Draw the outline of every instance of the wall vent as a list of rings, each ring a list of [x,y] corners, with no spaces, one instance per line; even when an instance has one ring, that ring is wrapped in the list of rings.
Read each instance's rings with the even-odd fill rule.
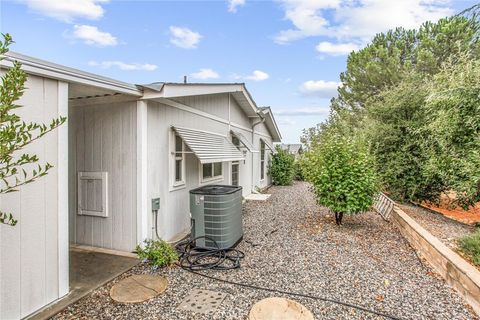
[[[108,176],[107,172],[78,172],[78,215],[84,215],[100,217],[108,217],[107,199],[108,191]]]

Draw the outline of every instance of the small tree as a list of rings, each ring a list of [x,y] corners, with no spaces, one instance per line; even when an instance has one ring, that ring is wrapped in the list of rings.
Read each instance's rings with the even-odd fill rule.
[[[328,208],[335,213],[336,223],[340,226],[344,214],[353,214],[365,211],[369,209],[373,203],[373,198],[377,191],[377,186],[376,179],[373,168],[373,162],[365,145],[361,142],[349,139],[337,134],[330,133],[323,135],[321,143],[316,144],[305,154],[304,165],[304,174],[307,180],[313,184],[313,189],[317,199],[318,203]]]
[[[21,68],[21,64],[15,61],[12,67],[1,77],[0,96],[0,194],[8,193],[17,191],[20,186],[30,183],[47,174],[47,173],[52,166],[48,163],[42,165],[38,164],[39,158],[35,155],[21,152],[28,145],[56,128],[65,122],[65,117],[54,118],[49,125],[31,122],[25,123],[14,111],[22,106],[14,104],[23,95],[27,78],[26,74]],[[6,59],[4,55],[8,52],[8,47],[14,42],[9,34],[2,35],[4,40],[0,42],[0,60]],[[12,213],[0,212],[0,224],[6,224],[14,226],[17,222]],[[33,166],[34,164],[34,168],[28,169]]]
[[[293,184],[292,183],[295,172],[294,169],[294,156],[288,153],[288,151],[284,150],[277,146],[276,153],[272,155],[269,171],[274,185],[280,185],[284,186]]]

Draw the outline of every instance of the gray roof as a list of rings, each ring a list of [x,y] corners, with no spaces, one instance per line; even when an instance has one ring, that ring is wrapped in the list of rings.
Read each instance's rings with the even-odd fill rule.
[[[297,154],[302,152],[302,144],[281,144],[280,147],[282,149],[288,151],[288,152],[293,154]]]

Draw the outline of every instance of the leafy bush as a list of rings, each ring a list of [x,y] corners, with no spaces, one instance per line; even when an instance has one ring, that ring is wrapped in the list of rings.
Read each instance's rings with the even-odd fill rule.
[[[303,181],[305,180],[303,174],[302,168],[302,164],[300,159],[298,159],[294,161],[294,179],[298,181]]]
[[[178,260],[178,256],[174,248],[169,244],[163,240],[144,240],[145,246],[143,249],[139,244],[136,248],[136,251],[139,258],[148,260],[155,266],[161,267],[166,266]]]
[[[338,88],[338,96],[331,100],[331,113],[325,122],[304,131],[302,142],[308,150],[321,143],[332,131],[346,139],[353,137],[369,142],[369,150],[375,162],[375,169],[383,190],[388,192],[396,199],[406,201],[410,200],[438,202],[441,194],[447,191],[454,191],[457,195],[457,204],[467,208],[480,200],[480,32],[479,7],[469,13],[442,19],[434,23],[426,22],[418,30],[407,30],[399,28],[378,34],[366,47],[350,54],[347,61],[347,70],[340,75],[343,84]]]
[[[295,172],[294,171],[294,156],[288,153],[287,151],[277,147],[277,153],[272,155],[269,171],[274,185],[291,185],[292,183]]]
[[[480,265],[480,229],[474,233],[470,235],[466,236],[462,238],[458,241],[459,246],[462,251],[469,256],[472,261],[475,265]]]
[[[433,201],[440,196],[440,191],[445,188],[442,180],[431,175],[427,177],[424,169],[429,160],[428,155],[424,150],[429,135],[422,129],[425,125],[426,117],[423,106],[427,97],[426,82],[422,76],[415,72],[411,72],[398,85],[380,93],[374,98],[370,99],[370,104],[364,109],[368,125],[364,129],[366,135],[372,146],[371,150],[376,162],[376,171],[382,182],[384,190],[388,191],[392,198],[399,200],[413,200],[424,199]]]
[[[307,180],[311,182],[319,204],[327,207],[335,213],[336,223],[340,226],[344,214],[350,215],[368,210],[373,203],[373,198],[377,191],[376,177],[373,168],[373,162],[365,145],[359,141],[349,139],[337,134],[329,134],[324,136],[321,142],[314,145],[310,150],[305,153],[305,157],[304,174]]]
[[[465,209],[480,201],[480,59],[472,59],[467,55],[460,55],[453,60],[445,63],[441,71],[429,82],[428,91],[429,95],[424,107],[427,119],[424,131],[429,138],[428,147],[425,151],[429,161],[425,171],[427,176],[439,176],[445,184],[445,189],[455,191],[457,197],[455,201]]]

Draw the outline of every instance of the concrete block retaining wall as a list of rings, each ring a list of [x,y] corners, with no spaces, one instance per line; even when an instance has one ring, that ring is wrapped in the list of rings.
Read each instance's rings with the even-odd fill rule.
[[[421,256],[427,260],[437,273],[441,275],[449,285],[457,291],[472,307],[477,314],[480,315],[480,271],[474,267],[445,245],[438,239],[422,227],[402,210],[396,205],[392,211],[392,220],[398,227],[400,231],[410,244]]]

